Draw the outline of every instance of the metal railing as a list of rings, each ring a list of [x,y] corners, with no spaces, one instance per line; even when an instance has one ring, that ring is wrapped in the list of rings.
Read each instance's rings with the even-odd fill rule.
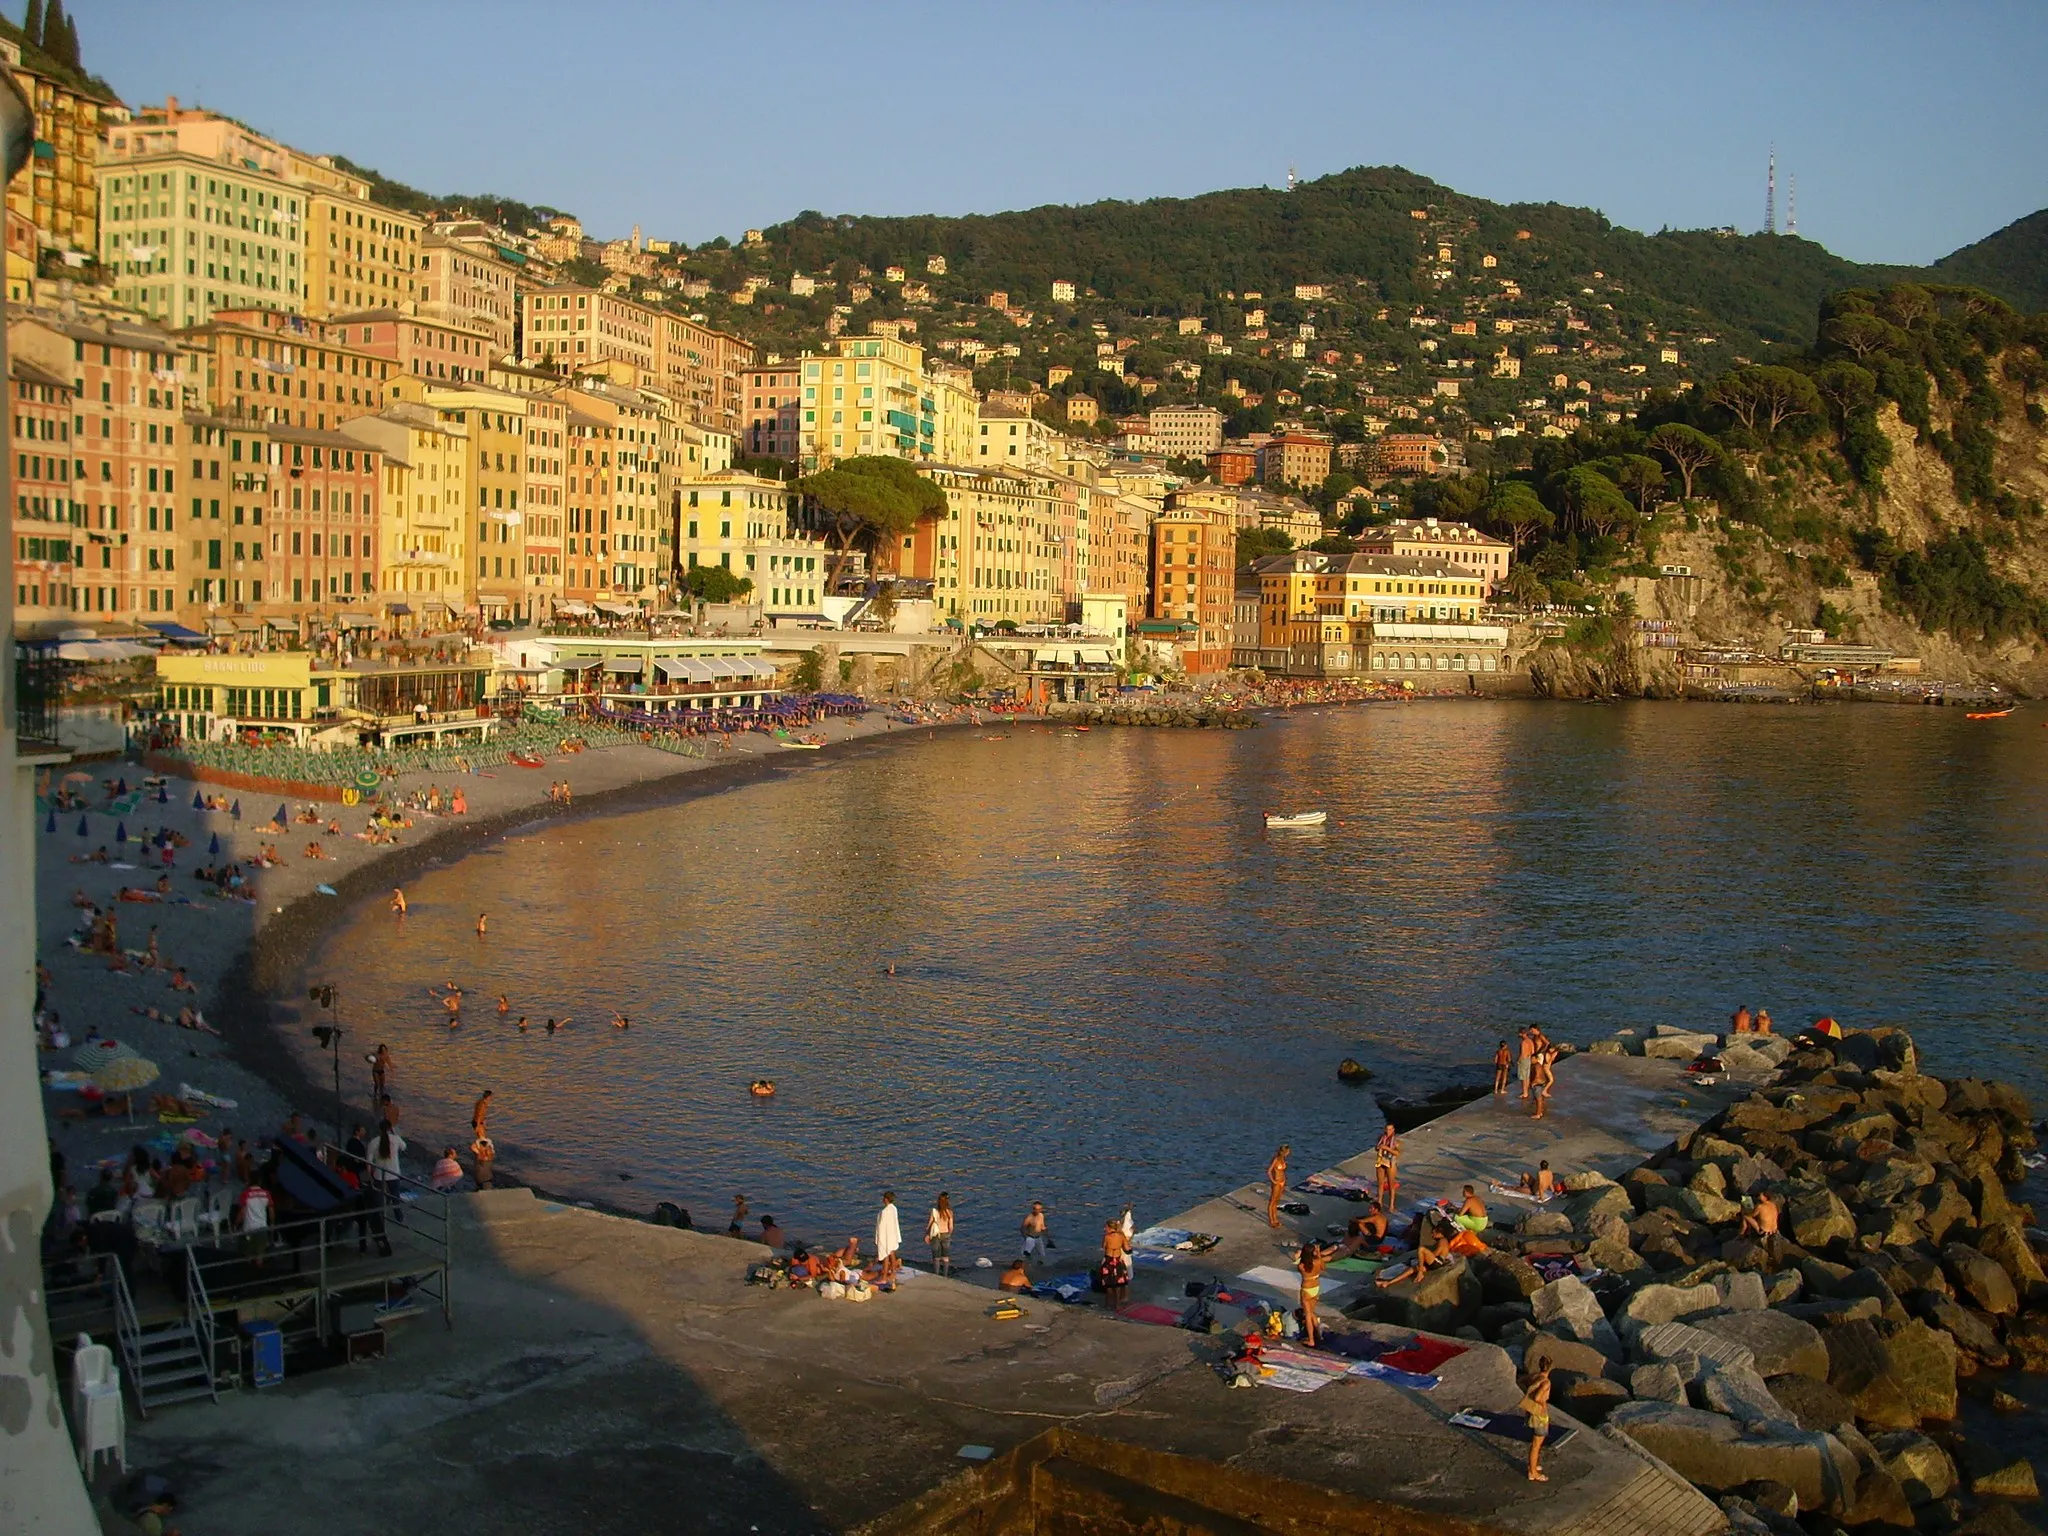
[[[141,1325],[122,1265],[112,1256],[103,1256],[103,1274],[111,1276],[111,1298],[114,1310],[116,1337],[126,1376],[139,1413],[146,1418],[148,1413],[141,1386],[142,1366]]]
[[[216,1352],[216,1330],[211,1301],[193,1250],[188,1248],[185,1253],[185,1299],[187,1319],[192,1329],[194,1340],[205,1363],[209,1394],[216,1403],[219,1397]]]

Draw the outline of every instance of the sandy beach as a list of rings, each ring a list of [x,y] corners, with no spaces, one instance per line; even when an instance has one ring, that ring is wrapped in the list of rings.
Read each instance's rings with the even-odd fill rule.
[[[365,901],[383,901],[420,871],[541,820],[602,814],[642,804],[671,803],[968,724],[904,725],[878,712],[819,724],[829,743],[818,753],[788,751],[770,737],[748,733],[698,759],[636,745],[552,756],[542,768],[399,776],[392,791],[462,790],[468,811],[460,816],[417,815],[397,844],[361,840],[368,808],[320,805],[323,826],[272,823],[280,797],[171,779],[164,804],[151,797],[126,818],[93,809],[82,837],[76,809],[37,822],[37,954],[49,973],[45,1007],[58,1014],[72,1047],[38,1052],[42,1071],[67,1069],[89,1031],[121,1042],[161,1069],[159,1080],[136,1095],[134,1119],[76,1114],[82,1099],[72,1091],[46,1091],[48,1120],[71,1182],[82,1196],[96,1164],[185,1129],[149,1112],[149,1095],[198,1090],[235,1106],[207,1110],[195,1124],[206,1133],[268,1138],[297,1109],[324,1135],[332,1130],[334,1089],[284,1033],[316,1022],[311,1004],[285,1009],[278,988],[292,983],[325,929]],[[85,929],[80,896],[115,914],[124,950],[144,951],[154,930],[162,965],[114,970],[109,959],[66,943]],[[429,1106],[408,1109],[402,1060],[392,1083],[414,1159],[429,1161],[442,1144],[468,1145],[467,1128]],[[336,977],[344,1035],[342,1081],[351,1114],[364,1115],[362,1058],[375,1047],[374,1025],[351,1021],[347,977]],[[141,841],[163,826],[183,836],[165,901],[119,901],[122,888],[154,889],[160,867],[143,865]],[[87,763],[95,783],[73,785],[99,807],[117,780],[135,788],[147,771],[131,759]],[[255,899],[222,899],[193,871],[232,860],[243,862]],[[155,1009],[171,1021],[185,1003],[196,1003],[218,1036],[151,1019],[138,1010]],[[283,862],[263,870],[251,862],[265,843],[275,846]],[[189,997],[171,989],[172,966],[182,967],[195,990]],[[574,792],[569,807],[550,803],[549,788],[561,780]],[[195,809],[195,792],[242,811]],[[518,1167],[501,1160],[499,1177],[517,1183]],[[129,843],[115,845],[116,822],[125,822]],[[329,817],[342,823],[343,836],[323,832]],[[327,858],[304,856],[316,838]],[[91,861],[104,845],[110,863]]]

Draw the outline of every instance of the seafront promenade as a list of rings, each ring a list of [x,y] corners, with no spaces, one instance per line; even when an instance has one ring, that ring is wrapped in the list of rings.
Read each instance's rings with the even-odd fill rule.
[[[1519,1393],[1509,1352],[1470,1340],[1427,1393],[1360,1378],[1316,1392],[1232,1391],[1218,1367],[1235,1339],[1111,1318],[1099,1308],[1028,1299],[1022,1319],[992,1319],[987,1287],[920,1273],[863,1307],[743,1283],[760,1246],[577,1209],[514,1189],[459,1197],[454,1329],[416,1320],[395,1332],[388,1360],[165,1414],[131,1430],[131,1459],[167,1472],[185,1491],[186,1527],[232,1536],[272,1531],[283,1507],[306,1536],[401,1528],[462,1532],[639,1532],[687,1486],[694,1530],[768,1532],[940,1529],[1013,1454],[1058,1427],[1115,1461],[1136,1458],[1190,1479],[1181,1511],[1254,1499],[1259,1517],[1327,1530],[1543,1533],[1548,1536],[1703,1536],[1723,1523],[1713,1504],[1623,1440],[1583,1430],[1547,1455],[1548,1484],[1523,1480],[1518,1443],[1447,1422],[1459,1409],[1511,1410]],[[1556,1110],[1542,1123],[1482,1100],[1412,1135],[1403,1195],[1451,1194],[1477,1171],[1533,1164],[1619,1170],[1721,1107],[1729,1093],[1698,1093],[1676,1063],[1582,1056],[1562,1066]],[[1171,1219],[1218,1233],[1224,1243],[1180,1269],[1141,1272],[1153,1295],[1285,1259],[1244,1189]],[[1305,1231],[1356,1207],[1320,1202]],[[989,1470],[960,1452],[985,1446]],[[1406,1330],[1342,1324],[1402,1339]]]

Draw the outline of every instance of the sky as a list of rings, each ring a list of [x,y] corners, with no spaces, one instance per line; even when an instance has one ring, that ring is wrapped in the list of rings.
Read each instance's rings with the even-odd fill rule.
[[[1362,164],[1399,164],[1463,192],[1499,201],[1583,204],[1633,229],[1762,226],[1766,157],[1777,147],[1780,224],[1795,175],[1799,233],[1857,261],[1923,264],[2048,204],[2048,7],[2035,0],[1909,4],[1875,0],[1620,4],[1213,3],[1209,0],[1033,0],[710,6],[687,0],[217,0],[72,0],[86,63],[131,103],[201,102],[311,153],[335,152],[433,193],[497,193],[575,212],[593,235],[703,240],[781,221],[808,207],[835,214],[971,213],[1109,198],[1137,200],[1320,176]]]

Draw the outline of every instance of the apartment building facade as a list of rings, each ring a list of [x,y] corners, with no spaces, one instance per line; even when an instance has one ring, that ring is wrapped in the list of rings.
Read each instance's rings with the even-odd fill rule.
[[[18,42],[0,39],[0,61],[10,70],[35,112],[34,139],[26,166],[7,186],[5,204],[11,222],[18,222],[26,234],[19,251],[10,239],[7,254],[8,305],[26,305],[34,295],[34,282],[46,251],[61,263],[65,257],[94,259],[99,255],[97,174],[98,140],[108,110],[119,104],[78,81],[29,60]]]
[[[14,500],[12,518],[16,624],[51,622],[70,616],[78,606],[80,517],[74,505],[71,436],[76,393],[69,378],[20,355],[9,355],[8,372]]]
[[[397,375],[454,384],[490,382],[495,369],[490,338],[486,333],[386,307],[333,316],[331,333],[344,344],[397,365],[383,375],[387,385]]]
[[[467,425],[443,420],[439,412],[422,404],[398,402],[373,415],[354,417],[342,425],[343,434],[375,452],[382,475],[373,582],[379,613],[387,624],[405,633],[432,629],[471,609],[469,531],[472,494],[467,480],[471,458]]]
[[[752,456],[780,458],[795,462],[801,454],[801,418],[799,402],[801,363],[778,361],[755,365],[744,372],[744,404],[740,435],[746,453]]]
[[[487,338],[493,358],[514,355],[520,320],[519,276],[522,264],[480,224],[430,227],[420,240],[417,299],[423,315],[461,329],[476,332]]]
[[[1492,595],[1505,579],[1512,560],[1512,545],[1462,522],[1427,518],[1423,519],[1396,519],[1389,523],[1364,529],[1357,543],[1358,553],[1432,559],[1468,572],[1482,579],[1485,595]]]
[[[1189,506],[1173,506],[1158,512],[1152,526],[1151,613],[1155,626],[1172,625],[1180,666],[1190,676],[1226,671],[1231,661],[1235,575],[1235,531],[1229,516]],[[1164,637],[1167,631],[1151,627],[1150,633]]]
[[[765,618],[773,620],[820,616],[830,558],[823,541],[795,530],[792,519],[801,499],[784,483],[732,469],[676,483],[680,529],[678,543],[683,575],[700,566],[722,566],[753,585],[747,600],[760,605]]]
[[[419,298],[421,247],[427,225],[423,218],[371,203],[365,190],[313,188],[307,193],[305,300],[302,311],[312,317],[330,318],[366,310],[415,305]]]
[[[1168,458],[1202,460],[1223,446],[1225,415],[1215,407],[1188,405],[1155,406],[1148,412],[1147,425],[1157,451]]]
[[[385,391],[396,364],[351,342],[349,327],[263,309],[219,310],[210,321],[180,331],[180,339],[201,355],[200,393],[210,413],[231,419],[283,423],[324,431],[357,416],[376,413],[386,404]]]

